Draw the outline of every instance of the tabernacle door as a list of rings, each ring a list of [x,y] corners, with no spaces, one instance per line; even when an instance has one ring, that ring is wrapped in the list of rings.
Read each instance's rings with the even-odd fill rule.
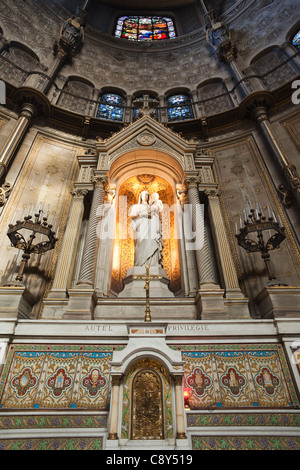
[[[164,439],[163,411],[162,388],[162,383],[160,377],[154,370],[148,369],[143,369],[137,373],[133,381],[132,406],[132,439]]]

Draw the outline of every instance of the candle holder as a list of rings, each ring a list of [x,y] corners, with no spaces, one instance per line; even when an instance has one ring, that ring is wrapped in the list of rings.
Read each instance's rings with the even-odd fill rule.
[[[55,236],[55,231],[53,229],[52,221],[48,224],[48,216],[46,215],[42,217],[43,210],[39,209],[31,215],[27,215],[22,219],[18,220],[13,224],[9,224],[9,229],[6,235],[9,237],[12,246],[23,251],[22,259],[16,279],[16,281],[22,282],[25,268],[32,254],[43,254],[48,251],[54,249],[55,245],[58,240]],[[41,241],[35,244],[34,244],[37,234],[41,234]],[[22,230],[30,232],[29,234],[21,233]]]
[[[275,214],[268,209],[268,218],[264,215],[260,205],[258,203],[255,210],[249,206],[248,213],[244,208],[244,228],[242,225],[242,218],[240,218],[240,233],[235,235],[240,246],[250,253],[256,252],[260,252],[265,265],[269,281],[268,281],[267,286],[277,286],[281,285],[286,286],[286,284],[279,282],[271,268],[270,261],[270,256],[269,252],[279,247],[282,242],[286,237],[285,232],[285,227],[283,227],[279,216],[277,216],[280,221],[277,221]],[[252,239],[250,234],[256,234],[257,240]],[[265,232],[268,235],[266,241],[264,236]]]

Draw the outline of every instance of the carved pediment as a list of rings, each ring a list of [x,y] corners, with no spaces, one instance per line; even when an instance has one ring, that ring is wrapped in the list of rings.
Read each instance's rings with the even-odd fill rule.
[[[107,154],[107,158],[108,166],[120,156],[126,153],[134,150],[151,149],[166,153],[176,158],[184,168],[186,159],[186,155],[193,156],[196,154],[196,143],[192,140],[188,141],[181,136],[162,124],[147,115],[136,121],[113,135],[109,138],[104,140],[100,139],[96,144],[96,148],[99,155],[105,153]]]

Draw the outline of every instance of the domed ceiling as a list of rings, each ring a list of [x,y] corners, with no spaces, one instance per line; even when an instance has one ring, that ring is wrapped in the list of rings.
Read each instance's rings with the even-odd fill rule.
[[[77,7],[84,8],[88,5],[88,6],[98,10],[98,7],[103,6],[120,9],[128,11],[133,10],[143,12],[157,10],[167,10],[171,11],[174,9],[187,7],[193,5],[199,5],[201,8],[201,2],[209,10],[214,9],[216,14],[219,15],[226,11],[230,7],[236,3],[236,0],[200,0],[202,1],[194,0],[147,0],[146,2],[141,0],[62,0],[46,0],[46,3],[52,3],[52,7],[56,3],[72,13],[75,13]]]
[[[213,8],[216,17],[220,16],[236,3],[236,0],[147,0],[146,2],[141,0],[40,0],[36,0],[40,3],[47,4],[50,8],[62,11],[62,9],[74,16],[78,8],[84,9],[88,12],[87,24],[96,31],[109,34],[113,34],[118,16],[145,15],[165,15],[175,19],[175,24],[178,36],[190,33],[203,27],[206,22],[204,16],[206,10],[210,12]]]

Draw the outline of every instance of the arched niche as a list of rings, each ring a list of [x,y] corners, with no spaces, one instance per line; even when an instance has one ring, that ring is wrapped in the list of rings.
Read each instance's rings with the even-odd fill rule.
[[[184,177],[184,172],[183,163],[176,157],[161,151],[149,149],[144,149],[142,150],[134,150],[120,156],[115,160],[112,163],[109,170],[109,177],[110,183],[116,185],[116,189],[127,179],[140,173],[150,173],[164,178],[175,189],[176,184],[181,184]]]
[[[175,293],[181,291],[181,260],[179,242],[177,238],[176,204],[177,200],[176,195],[177,186],[182,182],[183,174],[183,168],[175,158],[161,152],[150,150],[132,151],[120,157],[111,165],[109,176],[111,187],[114,187],[116,196],[114,200],[116,219],[115,232],[111,250],[111,288],[114,293],[120,293],[123,287],[122,281],[126,276],[127,271],[134,266],[134,243],[130,220],[128,213],[130,206],[137,203],[140,192],[146,190],[151,194],[157,191],[165,208],[163,219],[163,236],[164,240],[163,255],[164,268],[170,281],[170,289]]]

